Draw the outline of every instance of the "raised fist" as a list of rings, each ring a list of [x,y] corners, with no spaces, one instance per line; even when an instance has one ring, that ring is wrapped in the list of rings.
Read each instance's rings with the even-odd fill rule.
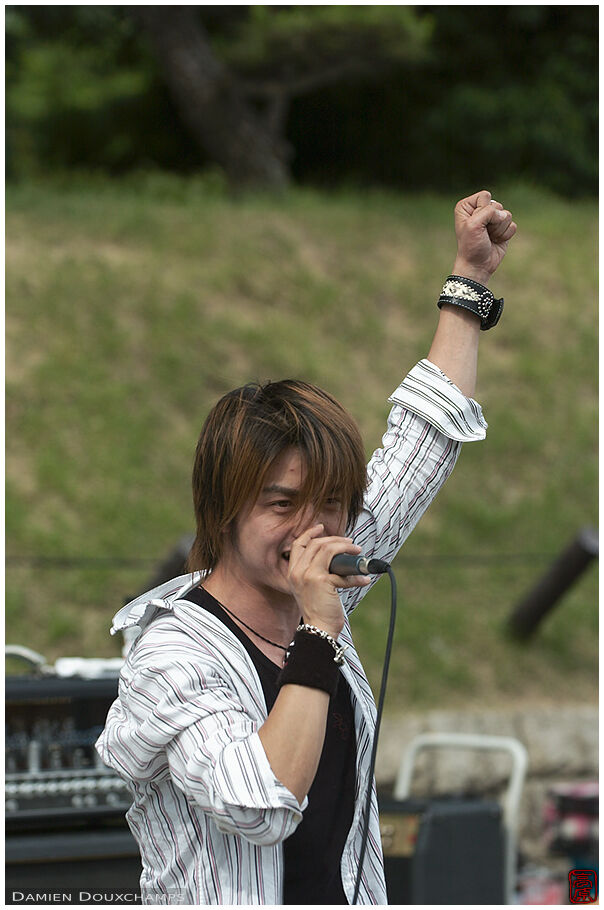
[[[505,209],[502,204],[492,199],[489,190],[483,190],[457,202],[455,209],[455,230],[457,238],[457,255],[452,273],[474,279],[485,286],[505,255],[509,242],[516,232],[517,226],[513,220],[511,212]]]

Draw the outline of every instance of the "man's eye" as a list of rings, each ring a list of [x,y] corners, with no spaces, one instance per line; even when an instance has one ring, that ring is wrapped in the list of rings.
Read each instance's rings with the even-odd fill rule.
[[[341,501],[337,498],[333,497],[335,498],[328,498],[326,501],[326,505],[331,508],[339,508],[341,505]]]
[[[287,500],[279,500],[281,501],[276,501],[271,503],[271,507],[287,508],[291,506],[291,501]]]

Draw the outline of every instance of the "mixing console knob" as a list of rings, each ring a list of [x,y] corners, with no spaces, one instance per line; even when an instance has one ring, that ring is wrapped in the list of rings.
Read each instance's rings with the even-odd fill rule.
[[[73,757],[73,767],[77,769],[85,767],[87,763],[85,753],[83,749],[78,747],[74,750]]]
[[[91,807],[97,805],[97,800],[95,794],[88,794],[83,797],[83,802],[85,806]]]
[[[58,744],[51,744],[48,749],[49,761],[50,768],[54,770],[60,770],[62,767],[62,760],[61,749]]]
[[[83,804],[83,797],[77,794],[73,796],[72,797],[71,802],[73,806],[77,808],[81,808]]]
[[[12,813],[13,812],[17,812],[19,808],[19,804],[17,800],[13,799],[8,799],[5,804],[5,808],[6,812]]]
[[[33,774],[40,772],[41,750],[41,745],[39,741],[35,739],[31,739],[28,744],[27,754],[28,768],[29,772]]]

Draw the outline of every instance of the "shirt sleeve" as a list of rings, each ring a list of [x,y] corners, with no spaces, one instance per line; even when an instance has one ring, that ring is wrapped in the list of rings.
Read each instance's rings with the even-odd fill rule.
[[[442,370],[425,358],[411,370],[388,400],[394,404],[398,404],[424,419],[450,439],[463,442],[485,439],[488,425],[484,419],[481,407],[476,401],[465,396],[461,391],[446,375]]]
[[[421,360],[409,373],[389,398],[392,405],[381,447],[375,451],[368,465],[368,482],[363,509],[351,534],[367,558],[375,557],[391,562],[454,468],[462,442],[485,439],[487,425],[479,404],[466,396],[438,367],[427,360]],[[366,587],[341,592],[344,608],[348,614],[356,607],[367,591]]]
[[[267,845],[279,842],[292,834],[301,820],[306,801],[300,806],[296,798],[274,775],[257,732],[258,723],[249,715],[228,684],[215,671],[193,660],[164,638],[157,660],[133,673],[130,679],[121,682],[120,697],[111,708],[97,748],[104,761],[126,779],[141,784],[156,782],[169,772],[175,784],[188,798],[211,817],[220,831],[241,836],[257,844]]]

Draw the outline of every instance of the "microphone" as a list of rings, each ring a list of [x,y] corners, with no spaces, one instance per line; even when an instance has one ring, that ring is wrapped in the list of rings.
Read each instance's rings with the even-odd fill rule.
[[[333,557],[329,567],[329,573],[341,576],[380,574],[386,573],[390,567],[388,563],[379,559],[368,559],[361,555],[356,556],[351,554],[343,553]]]

